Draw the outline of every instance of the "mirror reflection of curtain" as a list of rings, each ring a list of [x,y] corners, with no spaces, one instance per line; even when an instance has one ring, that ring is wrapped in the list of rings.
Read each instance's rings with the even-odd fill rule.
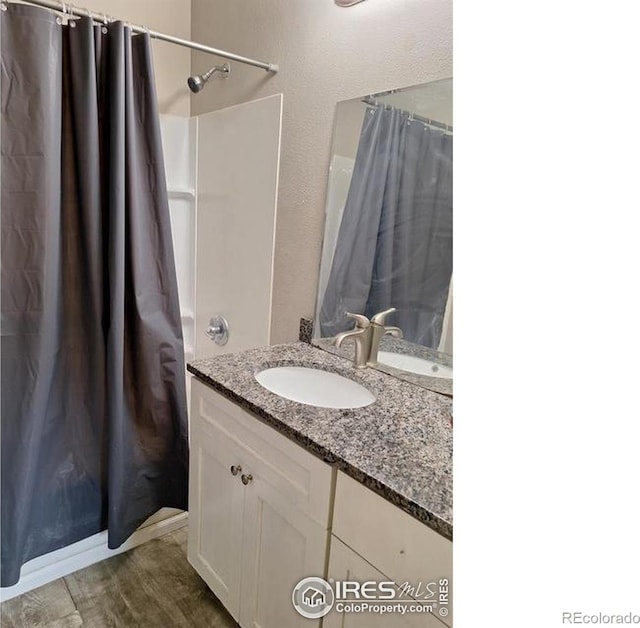
[[[439,344],[452,269],[452,136],[410,117],[406,112],[379,106],[367,110],[363,124],[354,169],[329,278],[320,313],[322,336],[332,336],[353,326],[344,312],[363,313],[370,316],[391,306],[399,310],[388,318],[388,323],[402,328],[406,339],[436,349]]]
[[[22,563],[107,529],[109,548],[119,547],[145,519],[163,506],[187,508],[188,451],[183,342],[149,35],[133,36],[121,21],[102,29],[83,17],[72,27],[59,25],[52,11],[11,2],[0,14],[1,31],[2,143],[2,250],[1,554],[0,585],[9,587],[18,581]]]

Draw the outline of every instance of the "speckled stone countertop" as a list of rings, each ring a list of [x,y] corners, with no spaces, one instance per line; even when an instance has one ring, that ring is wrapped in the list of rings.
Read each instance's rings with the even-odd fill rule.
[[[350,361],[305,343],[300,342],[255,349],[189,362],[187,370],[228,398],[257,415],[264,421],[317,456],[339,468],[447,538],[452,540],[452,406],[451,399],[369,368],[356,370]],[[278,366],[308,366],[335,372],[362,384],[376,396],[376,401],[369,406],[353,409],[333,409],[310,406],[285,399],[263,388],[253,376],[261,370]]]
[[[426,359],[453,368],[453,356],[428,347],[386,335],[381,338],[379,350]],[[414,384],[448,396],[453,396],[453,383],[451,379],[439,378],[414,373],[379,363],[374,368]],[[342,357],[351,357],[354,351],[352,343],[345,342],[341,347],[336,347],[333,343],[333,338],[321,338],[311,340],[316,345],[326,351]]]

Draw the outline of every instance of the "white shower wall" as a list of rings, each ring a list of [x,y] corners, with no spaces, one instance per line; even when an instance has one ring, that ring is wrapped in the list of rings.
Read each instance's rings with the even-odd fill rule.
[[[198,116],[198,166],[196,244],[195,354],[198,359],[270,344],[274,250],[282,110],[282,95],[278,94]],[[205,334],[210,318],[219,313],[227,319],[230,331],[227,344],[219,347]]]
[[[282,97],[280,94],[190,118],[168,115],[160,116],[178,286],[187,360],[269,344],[275,230],[282,108]],[[228,344],[218,346],[206,335],[209,319],[219,313],[228,319],[230,330]]]
[[[185,346],[185,355],[187,360],[192,359],[194,354],[195,260],[196,186],[197,138],[197,119],[171,115],[161,115],[160,120],[169,202],[177,280]]]

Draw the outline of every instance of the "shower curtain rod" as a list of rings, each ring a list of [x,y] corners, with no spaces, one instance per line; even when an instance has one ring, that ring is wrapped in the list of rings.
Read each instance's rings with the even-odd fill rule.
[[[273,73],[278,72],[278,65],[249,58],[184,39],[151,30],[143,26],[134,25],[124,21],[136,33],[148,33],[150,37],[224,58],[260,68]],[[91,11],[66,3],[54,0],[22,0],[28,4],[41,6],[74,17],[88,17],[105,24],[116,20],[104,13]]]
[[[365,96],[361,101],[366,105],[373,108],[383,106],[383,107],[397,109],[408,115],[411,119],[416,120],[443,132],[453,134],[453,126],[428,118],[419,115],[414,113],[377,100],[372,96]],[[395,89],[390,91],[379,95],[385,95],[394,93]]]

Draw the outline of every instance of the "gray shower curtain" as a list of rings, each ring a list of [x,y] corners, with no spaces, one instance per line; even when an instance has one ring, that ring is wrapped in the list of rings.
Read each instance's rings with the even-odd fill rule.
[[[149,36],[133,36],[123,23],[113,23],[104,29],[83,18],[73,27],[59,25],[51,11],[12,3],[0,13],[2,42],[1,75],[2,129],[1,263],[1,381],[2,387],[1,586],[17,582],[23,562],[107,529],[109,548],[119,547],[144,520],[164,505],[186,510],[188,453],[183,344]]]
[[[322,336],[332,336],[353,326],[345,316],[345,312],[363,313],[370,316],[394,306],[398,311],[389,317],[388,323],[400,326],[406,339],[436,349],[440,339],[452,268],[452,136],[412,118],[405,112],[378,106],[367,111],[362,128],[351,182],[340,228],[328,282],[322,302],[320,320]]]

